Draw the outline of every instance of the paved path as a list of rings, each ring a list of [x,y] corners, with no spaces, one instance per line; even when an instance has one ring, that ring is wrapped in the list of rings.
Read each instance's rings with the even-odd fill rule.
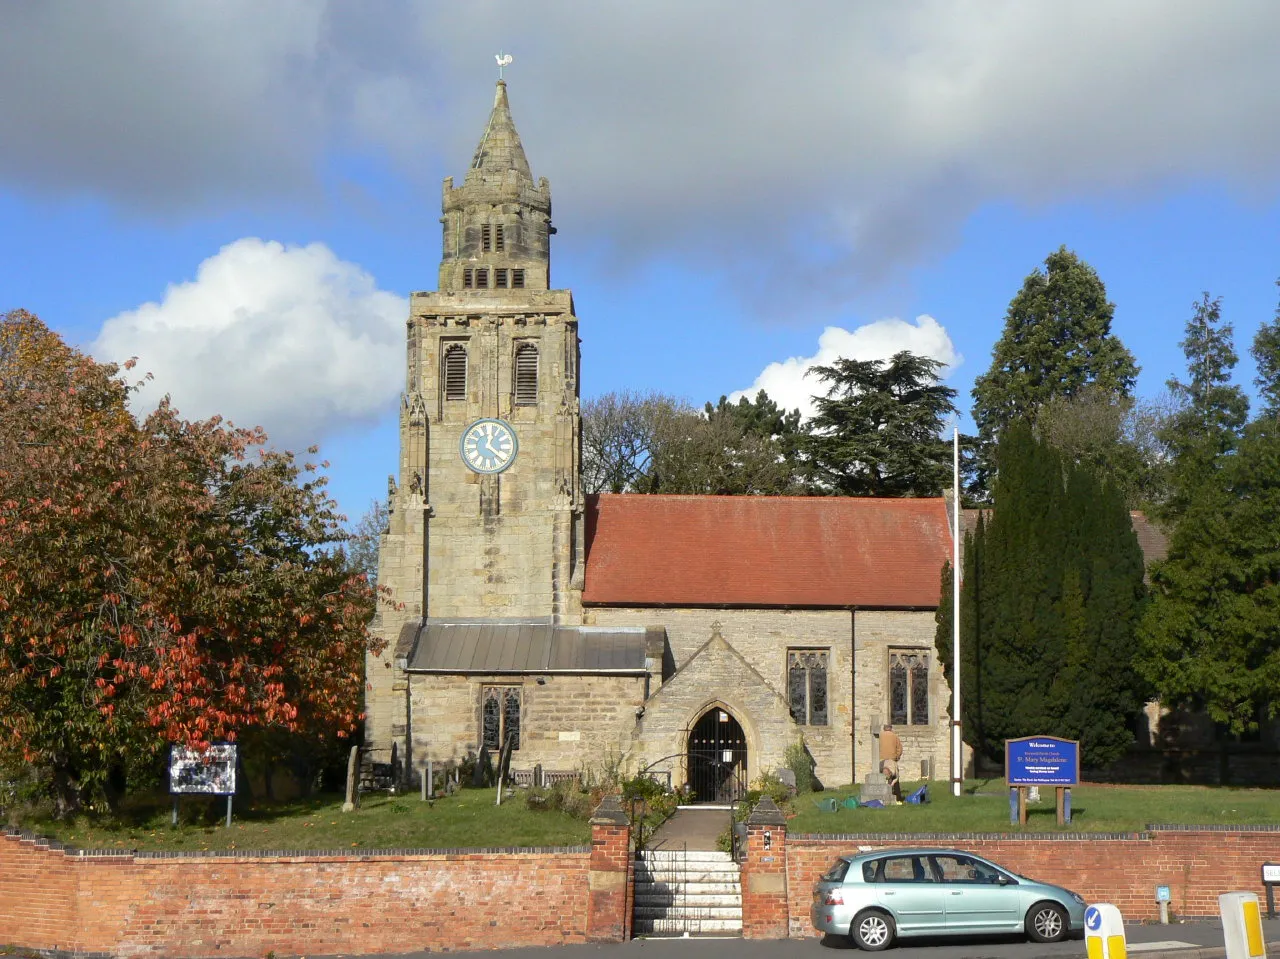
[[[731,812],[725,809],[680,808],[658,829],[647,844],[648,849],[667,849],[718,850],[717,840],[730,824]]]

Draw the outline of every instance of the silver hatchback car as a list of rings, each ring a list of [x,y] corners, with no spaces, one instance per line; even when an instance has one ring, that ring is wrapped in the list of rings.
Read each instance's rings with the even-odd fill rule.
[[[810,920],[816,931],[849,936],[860,949],[875,951],[885,949],[898,937],[961,934],[1024,933],[1037,942],[1052,942],[1083,930],[1085,900],[1073,891],[1020,876],[989,861],[959,849],[897,849],[840,857],[814,886]]]

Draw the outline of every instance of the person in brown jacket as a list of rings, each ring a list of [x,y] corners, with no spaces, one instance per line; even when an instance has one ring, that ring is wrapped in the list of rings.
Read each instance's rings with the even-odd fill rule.
[[[879,737],[880,743],[881,771],[886,777],[894,797],[901,803],[902,797],[899,780],[899,762],[903,754],[903,748],[901,740],[893,730],[892,725],[885,723]]]

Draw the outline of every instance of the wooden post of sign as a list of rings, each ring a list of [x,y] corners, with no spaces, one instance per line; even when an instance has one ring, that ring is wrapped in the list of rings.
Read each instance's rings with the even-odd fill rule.
[[[1029,790],[1027,786],[1018,786],[1018,820],[1019,824],[1025,826],[1027,822],[1027,814],[1028,796]]]
[[[1056,793],[1056,810],[1057,824],[1061,826],[1066,824],[1066,809],[1065,796],[1067,791],[1065,787],[1058,786],[1055,791]]]

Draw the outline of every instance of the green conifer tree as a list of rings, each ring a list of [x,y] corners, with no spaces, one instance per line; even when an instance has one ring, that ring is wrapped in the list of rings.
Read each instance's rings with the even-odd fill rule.
[[[1200,380],[1215,383],[1216,404],[1205,402],[1203,420],[1220,426],[1200,443],[1187,442],[1184,454],[1191,462],[1177,464],[1186,485],[1182,510],[1173,529],[1167,558],[1152,569],[1154,597],[1141,623],[1142,668],[1165,705],[1204,709],[1212,719],[1238,734],[1250,732],[1280,712],[1280,580],[1280,424],[1272,398],[1280,394],[1280,362],[1268,362],[1280,340],[1275,324],[1265,324],[1254,339],[1253,351],[1258,363],[1260,392],[1267,406],[1236,440],[1233,429],[1240,400],[1215,368],[1212,378],[1202,375]],[[1216,356],[1226,356],[1230,344],[1216,347]],[[1230,442],[1232,450],[1214,456]]]
[[[1108,403],[1130,396],[1139,370],[1132,355],[1110,330],[1115,305],[1107,300],[1105,287],[1094,268],[1063,246],[1046,258],[1044,269],[1033,270],[1008,306],[1003,334],[994,349],[990,369],[977,378],[972,394],[974,399],[973,416],[978,428],[979,449],[974,492],[981,498],[988,493],[995,474],[995,447],[1004,427],[1019,420],[1035,425],[1043,408],[1054,398],[1074,398],[1089,389]]]
[[[1086,764],[1098,766],[1115,760],[1131,742],[1128,723],[1141,705],[1141,683],[1133,667],[1134,633],[1144,597],[1142,556],[1120,493],[1085,466],[1068,463],[1023,423],[1014,423],[1002,433],[994,513],[966,540],[961,597],[961,675],[965,741],[990,761],[1001,758],[1005,739],[1040,734],[1080,739]],[[939,611],[937,645],[942,662],[951,662],[950,571],[943,578],[945,613]]]

